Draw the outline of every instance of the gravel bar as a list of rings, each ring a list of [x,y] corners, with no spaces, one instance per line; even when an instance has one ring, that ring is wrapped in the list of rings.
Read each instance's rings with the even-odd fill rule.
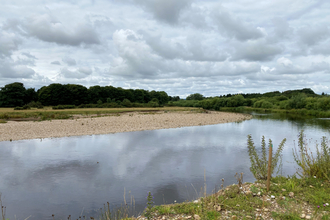
[[[22,122],[10,121],[0,124],[0,141],[9,141],[31,139],[53,138],[60,137],[76,136],[102,134],[148,130],[165,129],[192,126],[198,126],[234,122],[251,119],[253,117],[245,114],[209,111],[207,113],[185,112],[179,111],[181,112],[166,112],[148,113],[138,112],[117,114],[101,117],[96,117],[69,119],[63,120],[39,121],[26,121]]]

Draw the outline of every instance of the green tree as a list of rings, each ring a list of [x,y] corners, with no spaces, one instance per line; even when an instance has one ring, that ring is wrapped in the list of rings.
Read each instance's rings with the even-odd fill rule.
[[[61,85],[63,84],[53,83],[55,84],[50,84],[49,86],[45,86],[39,89],[38,92],[38,100],[45,106],[51,106],[64,105],[73,104],[71,103],[70,102],[70,97],[68,97],[69,92],[70,93],[66,86]]]
[[[196,93],[192,94],[188,96],[187,96],[186,100],[203,100],[204,98],[205,97],[201,94],[199,93]]]
[[[23,106],[25,103],[26,94],[26,90],[23,84],[23,83],[16,82],[14,83],[8,84],[1,88],[0,93],[0,106],[3,107],[10,107]]]

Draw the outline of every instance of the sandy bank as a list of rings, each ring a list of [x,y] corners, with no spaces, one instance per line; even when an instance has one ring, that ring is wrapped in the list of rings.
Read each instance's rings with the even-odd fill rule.
[[[182,127],[191,126],[207,125],[225,123],[246,120],[251,118],[252,116],[237,113],[215,112],[210,111],[207,113],[175,112],[144,113],[138,112],[130,113],[126,113],[103,117],[70,119],[66,120],[58,120],[35,122],[20,122],[8,121],[10,122],[0,124],[0,141],[18,140],[57,137],[75,136],[99,134],[104,134],[124,132],[161,129]]]

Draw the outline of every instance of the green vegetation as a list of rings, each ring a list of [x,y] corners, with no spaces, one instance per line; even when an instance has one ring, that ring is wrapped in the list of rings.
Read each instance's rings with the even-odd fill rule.
[[[238,94],[234,95],[230,94],[223,96],[205,98],[201,95],[202,99],[196,99],[194,94],[187,97],[187,100],[169,101],[168,106],[194,107],[201,107],[205,109],[209,109],[225,111],[243,111],[247,110],[252,111],[291,113],[321,117],[330,117],[330,96],[325,94],[321,95],[316,94],[310,89],[305,88],[300,90],[290,90],[282,92],[277,91],[261,94],[257,93],[249,94]]]
[[[37,121],[59,119],[67,119],[75,117],[80,117],[103,116],[117,114],[127,112],[146,112],[169,111],[199,111],[195,108],[169,107],[155,107],[133,108],[135,107],[129,108],[75,108],[65,109],[66,106],[61,107],[56,106],[56,111],[52,108],[46,107],[48,108],[38,109],[33,108],[25,110],[17,111],[12,108],[0,108],[0,123],[5,123],[9,120],[26,120]]]
[[[251,165],[250,170],[256,179],[261,180],[266,180],[267,178],[268,164],[268,156],[269,148],[273,147],[271,138],[270,140],[269,138],[268,150],[266,150],[266,145],[265,138],[263,135],[262,140],[262,145],[261,147],[262,151],[262,155],[260,159],[258,155],[251,136],[252,135],[248,135],[248,151],[250,159]],[[273,150],[272,152],[271,174],[273,173],[278,164],[281,154],[283,150],[286,139],[283,139],[278,148],[275,154]]]
[[[313,153],[309,150],[306,139],[302,130],[299,135],[298,145],[298,149],[295,149],[293,155],[296,162],[301,169],[300,176],[303,177],[313,177],[330,180],[330,149],[327,144],[328,141],[326,137],[323,137],[321,143],[321,147],[316,146],[316,156],[313,156]]]
[[[41,87],[37,92],[34,88],[26,89],[22,83],[16,82],[14,83],[8,84],[1,88],[0,89],[0,107],[21,107],[26,106],[39,108],[43,106],[60,106],[67,105],[78,106],[91,104],[93,107],[107,107],[105,108],[114,107],[153,107],[164,106],[169,101],[176,101],[180,99],[178,96],[172,97],[167,95],[167,93],[163,91],[151,91],[140,89],[124,89],[119,87],[107,86],[102,87],[97,85],[87,88],[81,85],[71,84],[66,84],[64,85],[56,83]],[[18,111],[23,109],[17,108]]]

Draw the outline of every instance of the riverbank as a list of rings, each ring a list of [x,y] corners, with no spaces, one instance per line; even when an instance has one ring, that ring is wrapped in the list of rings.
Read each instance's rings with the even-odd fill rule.
[[[269,192],[266,188],[266,181],[257,181],[254,183],[241,183],[242,179],[238,177],[238,184],[234,184],[226,187],[211,195],[204,195],[197,200],[189,202],[174,204],[157,206],[150,208],[147,207],[143,214],[136,218],[128,218],[131,220],[147,220],[146,215],[151,219],[167,220],[168,219],[180,219],[201,220],[206,219],[210,220],[225,219],[276,219],[280,220],[287,219],[330,219],[330,208],[329,203],[330,183],[329,181],[313,178],[309,178],[283,177],[280,176],[272,178]],[[111,218],[99,218],[102,220],[108,220]]]
[[[253,117],[245,114],[209,111],[159,111],[155,112],[138,112],[116,113],[102,116],[92,115],[87,116],[77,115],[70,119],[60,120],[36,121],[7,121],[7,123],[0,123],[0,141],[9,141],[29,139],[54,138],[61,137],[103,134],[137,131],[162,129],[183,127],[208,125],[241,121],[250,119]]]

